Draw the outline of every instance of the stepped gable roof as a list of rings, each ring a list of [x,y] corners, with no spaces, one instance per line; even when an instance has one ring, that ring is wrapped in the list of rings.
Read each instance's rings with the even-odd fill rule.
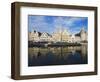
[[[38,32],[37,32],[39,35],[40,36],[44,33]],[[47,35],[51,37],[51,35],[49,33],[45,32]]]

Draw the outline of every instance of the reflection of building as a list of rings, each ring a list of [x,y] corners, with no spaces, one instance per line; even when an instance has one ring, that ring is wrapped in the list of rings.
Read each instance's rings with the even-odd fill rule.
[[[40,41],[44,41],[51,42],[49,41],[54,42],[70,42],[71,43],[76,42],[87,41],[87,33],[84,29],[83,27],[80,32],[76,34],[73,35],[69,33],[67,29],[59,28],[58,27],[55,31],[55,32],[52,33],[54,34],[51,34],[44,32],[43,33],[35,31],[29,32],[29,36],[28,34],[29,38],[29,41],[40,42],[38,41],[42,42]]]
[[[64,56],[64,58],[72,54],[73,55],[75,55],[76,52],[81,54],[82,58],[83,57],[87,55],[87,45],[81,45],[83,46],[79,46],[71,47],[73,46],[67,47],[51,47],[47,48],[43,47],[45,48],[35,47],[29,48],[28,52],[29,51],[28,53],[30,57],[31,56],[30,58],[32,58],[32,56],[36,57],[41,56],[47,56],[49,53],[54,55],[58,57]]]

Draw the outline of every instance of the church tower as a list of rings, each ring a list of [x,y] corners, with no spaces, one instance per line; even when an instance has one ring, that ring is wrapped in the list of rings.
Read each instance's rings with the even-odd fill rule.
[[[87,40],[86,36],[87,38],[87,34],[85,30],[84,29],[83,27],[80,32],[81,41],[86,41]]]

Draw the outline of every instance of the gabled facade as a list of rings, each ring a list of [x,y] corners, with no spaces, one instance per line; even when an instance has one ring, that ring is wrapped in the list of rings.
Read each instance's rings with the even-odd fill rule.
[[[29,32],[28,36],[28,40],[30,41],[37,42],[45,41],[50,42],[68,42],[72,43],[77,42],[87,41],[87,36],[88,36],[86,31],[85,31],[83,27],[80,32],[76,34],[72,35],[69,33],[67,29],[63,29],[59,28],[58,29],[57,28],[55,32],[52,33],[54,34],[51,34],[51,35],[45,32],[42,33],[40,32],[35,31]]]

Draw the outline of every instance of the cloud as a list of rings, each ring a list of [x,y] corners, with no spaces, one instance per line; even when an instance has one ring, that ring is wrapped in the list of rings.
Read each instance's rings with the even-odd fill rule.
[[[43,16],[30,16],[29,19],[29,24],[30,30],[34,29],[35,30],[42,32],[48,31],[49,27],[48,29],[49,25],[45,20],[45,17]],[[41,30],[40,31],[40,29],[41,29]]]
[[[69,27],[75,25],[76,22],[82,21],[86,18],[78,17],[56,17],[56,19],[54,21],[56,27],[59,26],[57,27],[62,26],[64,26]]]
[[[67,17],[63,16],[62,17],[60,16],[31,16],[33,15],[29,16],[29,30],[35,29],[36,30],[42,32],[46,32],[51,33],[58,27],[62,27],[68,30],[73,33],[73,32],[77,32],[81,30],[79,29],[82,28],[84,26],[86,29],[86,26],[84,22],[83,21],[88,19],[85,17],[69,17],[65,16]],[[85,25],[82,24],[83,22],[84,24]]]

